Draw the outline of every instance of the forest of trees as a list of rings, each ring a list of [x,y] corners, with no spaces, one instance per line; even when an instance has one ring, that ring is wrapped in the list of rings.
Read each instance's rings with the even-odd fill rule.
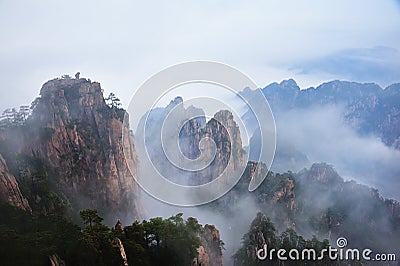
[[[266,216],[261,211],[253,221],[248,232],[242,237],[242,247],[234,254],[235,265],[239,266],[244,265],[248,266],[257,265],[363,265],[358,261],[354,261],[349,264],[336,261],[331,261],[326,254],[321,260],[318,259],[306,261],[298,260],[291,260],[286,253],[285,256],[289,259],[281,262],[275,253],[271,261],[269,258],[262,260],[258,259],[256,255],[256,250],[261,249],[265,243],[269,250],[275,249],[276,250],[282,249],[288,252],[293,249],[297,250],[300,255],[304,249],[310,250],[309,249],[315,250],[317,259],[320,255],[322,250],[328,248],[330,244],[327,239],[321,241],[314,236],[310,239],[306,239],[301,236],[292,228],[288,228],[279,234],[274,223]]]
[[[64,261],[68,265],[123,265],[123,260],[119,248],[115,246],[115,240],[119,238],[124,247],[129,265],[189,265],[196,256],[200,242],[200,235],[203,229],[195,218],[183,219],[181,213],[166,219],[159,217],[142,222],[136,221],[130,225],[123,227],[119,222],[115,227],[111,228],[103,224],[103,220],[98,214],[96,210],[83,210],[79,213],[82,220],[82,226],[75,225],[59,215],[32,215],[8,205],[0,205],[0,265],[50,265],[50,256],[54,255]]]

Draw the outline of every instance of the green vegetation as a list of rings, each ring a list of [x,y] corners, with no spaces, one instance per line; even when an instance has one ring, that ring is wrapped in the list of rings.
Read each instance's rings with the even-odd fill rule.
[[[195,218],[188,218],[185,222],[181,213],[166,219],[158,217],[142,222],[136,221],[132,224],[123,228],[122,225],[111,229],[102,223],[103,219],[99,216],[96,210],[84,210],[79,213],[83,222],[82,227],[75,225],[58,215],[32,215],[8,205],[0,205],[0,265],[50,265],[49,256],[57,254],[68,265],[122,265],[123,261],[118,248],[114,247],[112,243],[113,239],[118,238],[122,241],[127,257],[129,265],[188,265],[197,254],[197,248],[200,244],[200,235],[203,229]]]
[[[246,200],[252,204],[256,209],[268,215],[272,220],[277,231],[283,232],[289,227],[295,227],[297,234],[309,236],[315,235],[319,239],[327,239],[334,243],[338,237],[347,237],[349,248],[370,249],[375,252],[386,253],[399,253],[400,226],[400,205],[398,201],[383,198],[376,189],[370,188],[352,181],[344,181],[330,165],[319,163],[296,174],[289,172],[281,174],[269,172],[264,181],[257,189],[249,195],[248,190],[249,171],[245,172],[242,179],[238,183],[228,194],[209,205],[213,211],[237,217],[238,213],[242,214],[243,208],[238,210],[235,206],[240,206],[241,201]],[[242,248],[238,255],[242,254],[247,250]],[[244,242],[245,247],[249,242]],[[282,242],[276,245],[281,246]]]
[[[33,216],[28,213],[7,205],[1,205],[0,208],[0,265],[49,265],[49,255],[58,254],[63,258],[67,257],[76,252],[76,245],[80,235],[80,228],[70,223],[60,216],[55,215],[43,216]]]
[[[115,94],[111,92],[107,98],[105,98],[105,101],[110,108],[114,111],[116,115],[119,120],[123,121],[125,114],[125,110],[121,108],[122,105],[120,100],[121,99],[117,98]]]
[[[105,100],[109,107],[114,109],[118,109],[121,105],[120,99],[116,97],[114,93],[111,92],[107,98]]]
[[[9,168],[11,172],[18,180],[22,194],[28,199],[31,207],[35,213],[65,215],[67,214],[67,206],[62,197],[62,194],[55,184],[58,180],[57,174],[50,170],[48,166],[43,160],[22,154],[20,154],[15,157],[14,161],[15,163],[11,164]]]
[[[292,228],[288,228],[280,234],[271,220],[262,213],[260,212],[252,223],[248,232],[242,237],[242,247],[238,250],[234,256],[237,265],[282,265],[282,262],[277,259],[276,252],[272,260],[268,259],[264,261],[259,260],[256,256],[255,250],[262,248],[263,244],[267,244],[269,250],[276,249],[274,250],[283,249],[288,252],[292,249],[298,250],[300,255],[302,250],[307,249],[312,249],[316,251],[316,254],[320,254],[322,249],[328,248],[330,242],[326,239],[321,242],[314,235],[312,239],[306,240],[301,236]],[[312,262],[314,261],[307,262],[307,265],[327,265],[333,263],[325,256],[324,260]],[[284,263],[290,265],[305,265],[305,261],[292,261],[290,259]]]
[[[0,128],[6,128],[18,126],[23,125],[31,113],[31,109],[30,106],[24,105],[23,105],[19,107],[19,111],[15,108],[9,108],[3,111],[3,112],[0,116]]]

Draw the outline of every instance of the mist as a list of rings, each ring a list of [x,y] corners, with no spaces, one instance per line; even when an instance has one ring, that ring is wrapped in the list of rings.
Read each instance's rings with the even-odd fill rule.
[[[335,166],[336,170],[347,180],[351,179],[363,184],[376,188],[386,197],[400,199],[400,193],[397,186],[392,185],[399,183],[400,169],[400,151],[394,149],[383,144],[381,140],[373,135],[365,136],[361,136],[349,125],[342,120],[344,107],[336,106],[328,106],[326,107],[316,107],[305,109],[294,109],[282,112],[278,112],[274,113],[277,127],[278,151],[279,153],[279,147],[286,146],[305,154],[310,162],[326,162]],[[296,172],[301,169],[284,169],[275,169],[281,172],[291,170]],[[309,167],[311,163],[304,163],[303,167]],[[274,161],[273,167],[280,162]]]
[[[209,203],[201,206],[191,207],[183,207],[171,205],[154,198],[143,191],[141,198],[146,214],[144,218],[147,219],[154,217],[162,217],[166,218],[179,213],[183,213],[185,218],[192,217],[196,218],[201,224],[214,224],[220,233],[221,239],[224,243],[223,258],[225,265],[232,265],[233,261],[232,257],[235,253],[240,248],[242,236],[248,231],[250,224],[260,209],[258,208],[251,195],[241,198],[239,202],[233,206],[229,206],[231,215],[227,216],[226,213],[222,213],[217,211],[213,211]]]
[[[177,184],[186,185],[199,185],[199,181],[209,178],[213,172],[209,169],[215,167],[212,164],[207,166],[204,170],[199,170],[195,173],[183,169],[179,169],[170,162],[165,154],[165,149],[169,147],[163,147],[160,138],[160,134],[166,135],[169,142],[177,140],[173,136],[179,135],[179,142],[181,146],[181,152],[188,158],[197,154],[196,150],[199,151],[199,143],[190,143],[197,141],[190,136],[181,136],[181,131],[176,131],[177,126],[162,126],[170,113],[174,120],[168,122],[180,124],[188,119],[193,117],[192,123],[203,129],[206,127],[206,116],[203,110],[192,106],[185,107],[180,105],[184,99],[177,97],[164,108],[160,107],[149,111],[148,119],[145,121],[147,115],[144,115],[139,123],[139,128],[146,128],[145,143],[150,161],[139,158],[140,163],[139,172],[139,179],[148,179],[152,173],[148,167],[154,167],[167,179]],[[202,224],[214,224],[220,233],[221,239],[225,244],[223,252],[223,258],[225,265],[233,265],[232,257],[241,245],[241,238],[248,230],[251,222],[256,215],[259,209],[250,194],[241,197],[233,204],[221,207],[226,209],[226,211],[218,211],[213,203],[204,204],[199,206],[191,207],[184,207],[171,205],[155,198],[142,189],[141,199],[145,212],[144,219],[148,219],[154,217],[162,217],[166,218],[179,213],[183,213],[185,218],[190,217],[194,217]],[[177,194],[176,197],[196,197],[196,195],[187,195],[183,196]],[[143,138],[139,131],[134,139]],[[228,165],[222,164],[224,170]],[[221,170],[216,169],[219,175]],[[204,153],[210,153],[209,149]]]
[[[347,234],[355,245],[371,245],[375,243],[363,243],[356,230],[353,231],[352,221],[357,221],[367,213],[374,212],[376,201],[370,191],[369,187],[377,188],[385,198],[400,199],[400,194],[396,186],[400,172],[400,152],[386,145],[374,135],[361,135],[343,119],[345,107],[336,105],[330,105],[278,111],[274,113],[277,133],[277,151],[271,170],[277,173],[294,172],[292,177],[304,187],[296,189],[296,199],[308,211],[296,213],[297,222],[295,226],[301,236],[310,238],[317,233],[308,222],[312,216],[321,218],[329,208],[344,208],[347,212],[346,204],[353,203],[359,204],[353,208],[346,219],[336,223],[343,224],[345,230],[351,229]],[[165,203],[143,192],[141,198],[145,211],[144,219],[160,216],[166,218],[181,212],[186,217],[195,217],[202,224],[213,224],[218,229],[225,244],[223,255],[224,263],[230,266],[233,262],[232,257],[241,246],[241,240],[258,211],[269,211],[266,215],[274,222],[278,230],[282,232],[288,225],[282,221],[291,210],[272,202],[260,203],[257,192],[240,194],[233,189],[216,202],[194,207],[180,207]],[[167,170],[166,157],[162,155],[162,147],[156,147],[161,144],[153,137],[161,132],[159,120],[165,119],[165,112],[169,112],[168,108],[160,108],[150,111],[150,136],[148,144],[149,153],[160,171],[167,173],[171,181],[186,180],[194,176],[184,171]],[[329,187],[327,192],[316,185],[309,186],[306,172],[317,162],[325,162],[333,167],[338,173],[331,173],[336,180],[335,186]],[[192,114],[205,115],[201,110],[192,107],[182,109],[176,119],[181,120],[187,119]],[[382,215],[375,219],[376,225],[383,230],[389,231],[391,222],[383,210]],[[323,233],[317,236],[334,241],[334,235]],[[147,178],[148,173],[145,166],[140,172],[140,178]],[[194,139],[179,139],[187,145],[194,145],[186,142]],[[396,243],[381,245],[390,249]],[[173,135],[177,132],[165,132],[162,134]],[[257,145],[253,138],[249,145]],[[215,207],[217,205],[226,209],[222,211]],[[205,120],[198,124],[205,125]],[[245,125],[251,126],[251,121]]]

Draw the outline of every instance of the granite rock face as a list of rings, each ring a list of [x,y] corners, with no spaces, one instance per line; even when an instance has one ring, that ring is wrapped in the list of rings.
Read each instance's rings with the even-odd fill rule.
[[[137,172],[135,167],[129,171],[126,163],[132,161],[132,165],[137,166],[137,159],[132,136],[122,139],[122,133],[129,135],[129,128],[123,125],[125,111],[114,106],[107,105],[104,99],[102,90],[99,83],[84,79],[68,79],[55,79],[45,83],[40,92],[40,97],[35,100],[32,116],[27,120],[23,128],[14,129],[12,133],[4,133],[3,140],[8,142],[7,157],[10,161],[21,156],[33,160],[40,161],[42,165],[41,177],[54,186],[62,199],[75,213],[81,209],[88,208],[98,209],[101,214],[107,220],[140,218],[141,214],[139,199],[139,189],[135,180]],[[18,171],[21,179],[29,178],[33,173],[26,166],[15,160],[14,166]],[[40,202],[40,197],[33,200]]]
[[[186,107],[182,105],[183,99],[177,96],[169,105],[164,108],[159,108],[149,111],[146,122],[144,116],[139,124],[146,129],[145,142],[153,165],[169,179],[177,183],[185,185],[197,185],[207,183],[215,179],[225,171],[229,174],[245,168],[247,161],[246,153],[243,149],[239,128],[234,120],[231,112],[226,110],[222,110],[216,113],[213,118],[207,121],[203,110],[192,106]],[[180,151],[182,155],[192,160],[197,159],[201,156],[207,160],[211,158],[210,164],[198,171],[187,171],[173,165],[165,154],[165,147],[161,142],[161,134],[168,137],[166,139],[171,140],[178,138]],[[162,125],[174,108],[173,121],[177,126],[167,130]],[[208,146],[212,141],[215,145],[215,151]],[[205,145],[202,141],[208,140]],[[177,127],[178,131],[174,131]]]
[[[221,242],[219,230],[215,226],[211,225],[205,225],[204,230],[200,236],[201,238],[201,245],[198,249],[198,256],[193,261],[192,266],[223,266],[223,259],[221,247]]]
[[[230,175],[245,167],[247,163],[247,157],[245,152],[242,148],[242,142],[239,129],[235,121],[231,112],[226,110],[223,110],[216,113],[213,118],[207,122],[204,128],[197,127],[198,124],[190,120],[181,132],[180,138],[187,139],[196,146],[192,149],[191,145],[187,153],[189,158],[196,158],[200,155],[200,151],[207,154],[207,158],[211,157],[212,149],[201,149],[199,146],[199,140],[210,138],[215,144],[215,157],[206,169],[196,172],[192,178],[201,184],[207,183],[215,179],[225,171]]]

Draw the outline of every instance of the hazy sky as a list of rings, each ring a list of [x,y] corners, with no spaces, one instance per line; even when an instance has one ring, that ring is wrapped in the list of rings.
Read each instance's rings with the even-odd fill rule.
[[[106,92],[115,91],[126,107],[134,90],[151,75],[170,65],[190,60],[211,60],[226,63],[241,70],[251,77],[261,86],[292,77],[303,87],[312,86],[331,79],[344,79],[358,81],[374,81],[383,86],[400,81],[400,1],[383,0],[279,1],[101,1],[63,1],[57,0],[35,1],[16,1],[0,0],[0,109],[29,103],[38,95],[40,87],[46,80],[66,74],[74,75],[78,71],[85,77],[100,81]]]

